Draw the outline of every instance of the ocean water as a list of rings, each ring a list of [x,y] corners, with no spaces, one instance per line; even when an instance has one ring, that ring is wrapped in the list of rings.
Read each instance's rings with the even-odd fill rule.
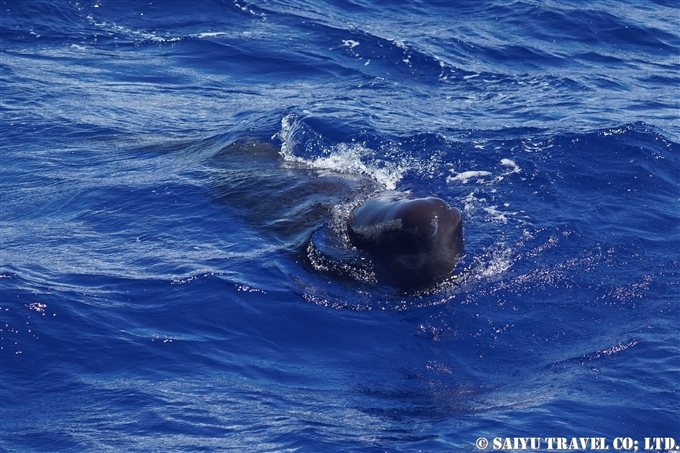
[[[680,6],[677,1],[461,1],[378,0],[120,1],[2,0],[1,61],[0,450],[10,452],[441,452],[480,451],[477,441],[524,437],[541,438],[540,450],[548,451],[548,438],[600,437],[614,451],[667,451],[654,438],[680,439]],[[353,206],[384,189],[440,197],[463,212],[466,253],[452,275],[444,281],[408,293],[376,280],[372,258],[346,246],[346,221]]]

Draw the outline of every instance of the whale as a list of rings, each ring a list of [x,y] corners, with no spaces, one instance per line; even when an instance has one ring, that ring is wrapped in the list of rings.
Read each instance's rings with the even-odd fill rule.
[[[416,290],[433,285],[451,275],[464,249],[461,212],[439,198],[417,198],[406,192],[388,190],[367,175],[343,173],[327,169],[311,168],[303,162],[289,162],[282,158],[280,148],[270,143],[244,139],[229,144],[211,157],[207,175],[214,199],[256,231],[272,240],[293,256],[296,261],[316,273],[331,275],[337,279]]]
[[[380,193],[368,199],[353,209],[348,220],[348,235],[352,245],[367,252],[382,264],[392,276],[393,284],[404,289],[412,289],[433,284],[445,278],[451,274],[464,251],[463,220],[461,212],[456,207],[451,207],[442,199],[433,197],[423,198],[414,198],[405,193],[389,191]]]

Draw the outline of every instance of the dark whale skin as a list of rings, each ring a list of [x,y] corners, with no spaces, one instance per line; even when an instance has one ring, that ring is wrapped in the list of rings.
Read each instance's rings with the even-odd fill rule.
[[[410,289],[429,285],[450,275],[464,250],[464,243],[462,231],[463,222],[461,213],[458,209],[449,207],[446,202],[438,198],[411,198],[404,194],[395,192],[386,192],[371,198],[354,209],[349,217],[348,234],[353,245],[368,252],[383,264],[394,278],[394,283],[401,288]]]

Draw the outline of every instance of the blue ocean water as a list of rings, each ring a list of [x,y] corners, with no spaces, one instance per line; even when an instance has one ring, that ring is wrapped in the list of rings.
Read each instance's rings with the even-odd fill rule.
[[[645,437],[680,438],[680,15],[677,1],[480,1],[272,0],[208,2],[31,0],[2,2],[1,61],[0,450],[15,452],[128,451],[475,452],[477,438],[536,437],[575,437],[604,437],[613,452],[616,437],[630,437],[643,449]],[[463,211],[466,254],[449,280],[408,293],[375,281],[370,259],[346,248],[343,228],[353,205],[382,189],[439,197]]]

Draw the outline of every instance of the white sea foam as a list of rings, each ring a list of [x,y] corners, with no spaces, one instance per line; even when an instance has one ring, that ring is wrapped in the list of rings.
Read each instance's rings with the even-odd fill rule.
[[[466,184],[470,179],[477,178],[481,178],[492,175],[492,173],[488,171],[468,171],[459,173],[446,177],[446,183],[459,182]]]
[[[360,45],[360,42],[349,39],[347,39],[342,41],[344,46],[346,46],[352,49],[357,46]]]
[[[522,169],[513,160],[506,158],[501,159],[500,164],[506,167],[510,167],[510,171],[493,178],[487,178],[492,176],[492,172],[484,170],[473,170],[456,173],[455,169],[448,169],[453,175],[446,177],[446,183],[459,183],[466,184],[471,180],[476,179],[475,183],[482,184],[490,184],[497,183],[503,180],[505,176],[515,173],[519,173]]]
[[[406,171],[413,169],[415,164],[406,158],[396,163],[384,161],[375,158],[375,151],[368,148],[363,143],[340,143],[328,149],[321,150],[325,155],[312,158],[305,158],[295,154],[295,148],[297,144],[295,139],[296,127],[296,119],[294,115],[288,115],[282,119],[282,125],[277,137],[282,141],[281,154],[285,161],[300,163],[315,169],[326,169],[340,173],[363,175],[369,176],[388,190],[394,190]]]
[[[490,216],[489,220],[496,222],[500,222],[504,224],[507,224],[510,217],[516,215],[518,212],[507,212],[499,211],[497,206],[484,207],[484,211]]]
[[[501,160],[501,164],[505,166],[512,167],[512,170],[507,174],[518,173],[520,172],[520,168],[513,160],[505,158],[504,158],[502,159]]]
[[[195,35],[198,38],[206,38],[217,37],[227,35],[227,33],[225,32],[203,32]]]
[[[479,264],[475,273],[476,278],[483,279],[495,278],[503,274],[512,267],[516,259],[514,256],[512,248],[505,245],[506,244],[498,243],[492,251],[491,249]]]

